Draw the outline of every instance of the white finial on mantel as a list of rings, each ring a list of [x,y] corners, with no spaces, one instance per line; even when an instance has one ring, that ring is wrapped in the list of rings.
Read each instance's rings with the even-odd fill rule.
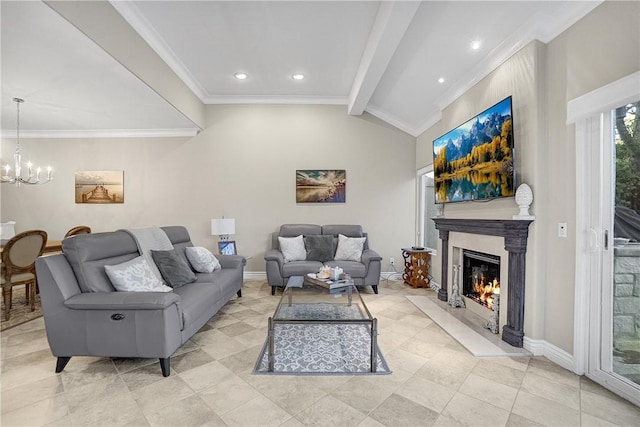
[[[529,214],[529,208],[533,200],[533,194],[531,189],[526,183],[522,183],[518,188],[515,194],[515,201],[519,208],[520,209],[518,214],[511,217],[515,220],[534,220],[535,216]]]

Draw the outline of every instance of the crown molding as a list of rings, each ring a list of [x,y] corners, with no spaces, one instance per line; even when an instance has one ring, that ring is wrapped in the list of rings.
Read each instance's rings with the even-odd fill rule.
[[[368,104],[365,111],[387,123],[414,137],[418,136],[417,129],[405,121],[372,104]]]
[[[105,129],[103,130],[21,130],[20,135],[21,139],[63,139],[86,138],[155,138],[178,137],[193,137],[199,134],[200,129]],[[4,130],[0,132],[0,137],[10,139],[15,139],[15,131],[8,131]]]

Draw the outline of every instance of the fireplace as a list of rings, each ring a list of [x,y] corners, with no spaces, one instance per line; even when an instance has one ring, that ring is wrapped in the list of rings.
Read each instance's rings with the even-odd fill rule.
[[[527,247],[528,229],[533,220],[495,220],[451,218],[433,218],[442,243],[440,256],[442,264],[441,275],[442,285],[438,292],[438,298],[443,301],[449,301],[449,269],[463,261],[454,254],[452,261],[449,256],[449,236],[451,232],[465,235],[470,234],[485,236],[495,236],[503,238],[504,249],[506,253],[503,260],[506,267],[502,282],[506,285],[502,292],[507,294],[501,297],[501,305],[505,305],[506,310],[499,310],[506,313],[506,320],[500,322],[502,340],[515,347],[523,347],[524,327],[526,253]],[[476,303],[470,302],[469,306],[477,306],[483,310],[489,311]]]
[[[500,257],[495,255],[478,252],[464,249],[462,252],[463,256],[462,273],[462,291],[464,296],[468,299],[485,307],[490,310],[493,310],[494,294],[500,294]]]

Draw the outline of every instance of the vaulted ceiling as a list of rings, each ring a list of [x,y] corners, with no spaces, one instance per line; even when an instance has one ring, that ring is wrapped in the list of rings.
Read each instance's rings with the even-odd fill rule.
[[[149,49],[200,104],[334,104],[346,106],[345,114],[359,115],[366,111],[415,136],[437,121],[441,110],[516,51],[535,38],[546,43],[598,5],[601,1],[252,1],[115,1],[103,4],[147,43]],[[21,135],[39,137],[193,135],[203,126],[161,90],[151,75],[135,71],[134,58],[116,54],[93,31],[115,31],[114,38],[126,46],[130,33],[117,28],[95,28],[113,22],[95,17],[84,19],[66,1],[66,14],[56,1],[0,1],[1,29],[1,99],[3,136],[15,134],[16,107],[12,97],[24,98],[26,102],[21,106]],[[305,75],[301,81],[291,78],[296,73]],[[244,81],[233,76],[237,73],[246,73]],[[475,51],[470,44],[480,42]]]

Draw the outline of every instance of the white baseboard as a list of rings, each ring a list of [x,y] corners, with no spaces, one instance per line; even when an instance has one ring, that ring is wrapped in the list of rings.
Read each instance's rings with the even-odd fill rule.
[[[434,289],[436,291],[440,290],[441,289],[441,285],[438,283],[432,280],[430,282],[429,288]]]
[[[252,280],[250,279],[257,280],[266,280],[266,272],[264,271],[244,271],[244,273],[243,277],[246,281],[246,279]]]
[[[526,337],[524,337],[523,347],[529,351],[535,356],[543,356],[562,367],[573,372],[575,369],[573,356],[565,351],[543,340],[537,340]]]

